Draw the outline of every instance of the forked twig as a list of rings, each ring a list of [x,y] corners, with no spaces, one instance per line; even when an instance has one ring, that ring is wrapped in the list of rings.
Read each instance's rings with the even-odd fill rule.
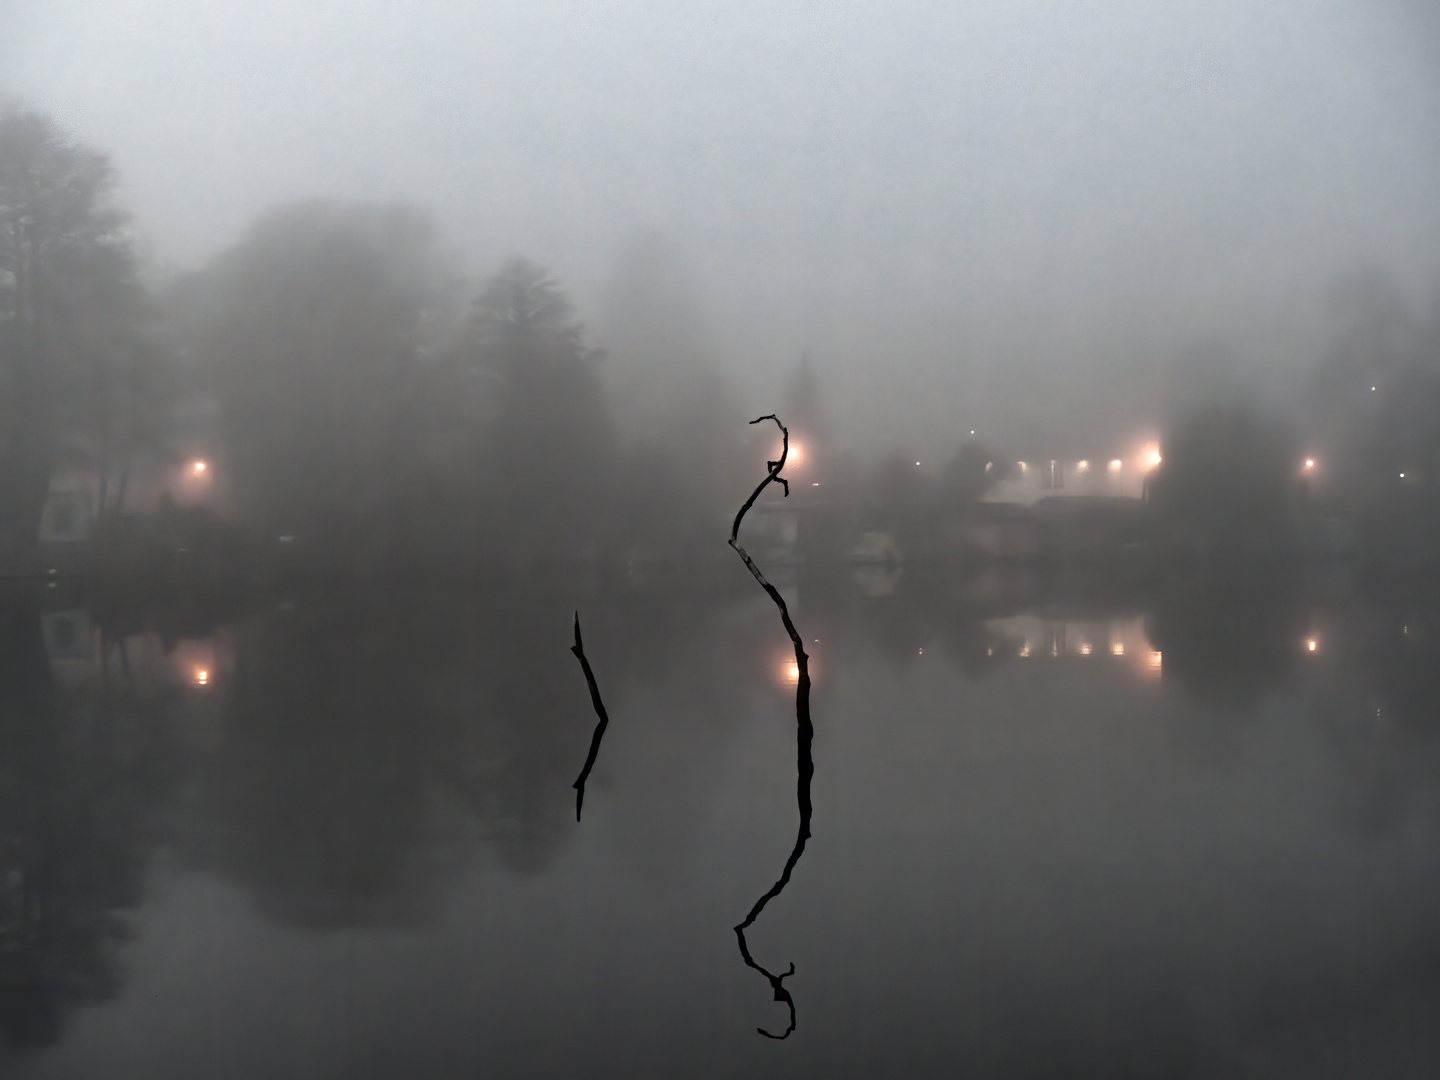
[[[577,791],[576,802],[577,823],[581,818],[585,783],[595,763],[603,736],[609,721],[591,666],[584,654],[577,609],[574,619],[574,644],[570,649],[578,659],[587,682],[593,706],[598,718],[587,757],[579,776],[572,786]]]
[[[773,482],[781,483],[788,498],[788,483],[780,474],[788,456],[788,430],[773,413],[755,419],[752,424],[773,420],[782,431],[782,453],[778,461],[767,462],[768,473],[736,515],[729,541],[753,576],[777,606],[785,629],[793,644],[798,672],[796,696],[797,735],[797,797],[799,824],[796,841],[780,877],[767,893],[758,899],[743,922],[735,927],[741,953],[746,965],[760,972],[772,986],[776,1001],[785,1002],[789,1011],[789,1025],[783,1034],[776,1035],[757,1027],[760,1034],[773,1039],[786,1039],[797,1028],[794,1000],[782,982],[796,971],[792,961],[786,973],[775,975],[757,963],[750,955],[744,931],[754,923],[767,904],[785,888],[810,836],[812,809],[810,788],[814,770],[812,748],[814,732],[809,705],[811,683],[808,671],[808,656],[781,594],[765,577],[738,541],[738,533],[744,517],[766,486]]]

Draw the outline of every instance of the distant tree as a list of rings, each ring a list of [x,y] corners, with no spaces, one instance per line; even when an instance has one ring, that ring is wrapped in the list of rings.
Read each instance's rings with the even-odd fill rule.
[[[1382,273],[1371,270],[1347,277],[1335,287],[1332,298],[1339,325],[1333,341],[1312,375],[1307,403],[1310,423],[1320,440],[1328,485],[1352,506],[1386,500],[1400,493],[1400,472],[1407,473],[1405,489],[1413,493],[1418,482],[1440,481],[1440,306],[1428,322],[1416,318],[1398,287]]]
[[[1186,415],[1162,441],[1162,462],[1149,480],[1149,498],[1155,513],[1170,542],[1208,552],[1256,553],[1278,551],[1294,541],[1300,465],[1296,443],[1288,428],[1242,401],[1222,401],[1205,405]]]
[[[442,310],[449,271],[435,249],[433,232],[426,217],[408,208],[307,202],[284,207],[264,216],[241,242],[219,256],[186,289],[190,343],[219,397],[225,442],[224,461],[240,512],[269,531],[344,550],[378,542],[415,519],[412,497],[422,481],[431,447],[443,428],[435,418],[436,312]]]
[[[1433,560],[1440,535],[1440,296],[1425,319],[1415,316],[1402,292],[1386,277],[1373,271],[1347,279],[1336,291],[1336,309],[1341,321],[1333,343],[1312,377],[1308,403],[1310,421],[1319,436],[1326,493],[1357,520],[1360,547],[1378,560]]]
[[[977,502],[1008,474],[1008,464],[1000,459],[980,441],[971,439],[964,442],[945,465],[941,475],[942,498],[952,505]]]
[[[1337,324],[1335,336],[1312,374],[1309,399],[1312,420],[1328,438],[1349,440],[1373,418],[1383,394],[1389,393],[1398,377],[1422,364],[1423,328],[1413,316],[1405,296],[1389,277],[1374,269],[1354,273],[1338,282],[1331,291],[1330,305]]]
[[[710,543],[714,524],[744,486],[750,470],[734,434],[749,416],[743,417],[719,369],[717,356],[694,281],[681,254],[661,237],[651,234],[637,237],[623,251],[601,297],[599,328],[606,352],[600,375],[623,449],[617,468],[617,504],[623,517],[623,544],[633,553]]]
[[[658,235],[644,235],[633,240],[623,251],[601,295],[598,331],[607,353],[602,380],[611,399],[612,411],[627,443],[656,436],[673,445],[671,452],[686,455],[698,436],[695,423],[716,391],[716,354],[692,277],[680,253]],[[705,442],[714,438],[708,429],[725,424],[726,418],[708,418],[704,426]],[[704,450],[696,450],[694,463],[686,461],[686,472],[705,461]]]
[[[36,113],[15,109],[0,113],[0,558],[27,561],[35,556],[40,520],[51,476],[57,462],[66,456],[107,471],[115,458],[151,436],[140,431],[141,402],[150,400],[150,359],[142,330],[145,308],[123,215],[109,203],[115,176],[106,156],[72,142],[52,121]]]
[[[803,353],[785,391],[782,408],[792,433],[792,441],[799,443],[804,447],[804,459],[798,464],[809,473],[826,471],[830,450],[830,425],[824,411],[820,383],[808,352]]]
[[[492,539],[524,559],[574,556],[595,539],[612,471],[615,439],[595,367],[599,355],[588,347],[570,301],[543,268],[518,257],[508,262],[475,299],[459,356],[459,363],[494,382],[493,410],[482,449],[486,479],[482,490]]]
[[[887,453],[871,467],[859,486],[857,522],[860,531],[879,531],[893,534],[906,557],[933,553],[937,540],[938,508],[937,485],[920,467],[912,453],[898,448]]]

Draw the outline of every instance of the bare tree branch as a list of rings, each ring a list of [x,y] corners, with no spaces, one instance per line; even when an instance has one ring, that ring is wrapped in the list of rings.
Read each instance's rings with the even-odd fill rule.
[[[808,670],[808,656],[781,594],[765,577],[738,541],[738,534],[743,518],[767,485],[776,481],[783,486],[788,497],[788,482],[780,476],[788,455],[788,430],[773,413],[750,422],[774,421],[782,432],[782,452],[779,461],[767,462],[768,473],[739,511],[734,521],[729,541],[751,573],[777,606],[785,629],[793,644],[798,672],[796,697],[797,737],[797,798],[799,825],[795,844],[780,877],[767,893],[758,899],[743,922],[735,927],[741,953],[746,965],[758,971],[767,979],[775,993],[775,1000],[786,1004],[790,1015],[789,1025],[783,1034],[776,1035],[757,1027],[760,1034],[773,1039],[786,1039],[797,1028],[794,1000],[782,981],[795,973],[794,963],[784,974],[774,975],[752,959],[744,933],[756,920],[770,900],[779,895],[786,886],[811,834],[812,803],[810,790],[814,769],[812,750],[814,732],[809,706],[811,682]]]

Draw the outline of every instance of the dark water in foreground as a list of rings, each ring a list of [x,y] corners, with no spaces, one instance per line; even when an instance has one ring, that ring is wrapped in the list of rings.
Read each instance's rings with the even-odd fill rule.
[[[120,604],[76,590],[5,594],[0,619],[0,1030],[15,1051],[0,1064],[19,1077],[890,1076],[1426,1076],[1440,1069],[1440,595],[1431,580],[1359,581],[1342,569],[1111,574],[870,570],[829,580],[779,576],[814,661],[814,835],[791,883],[748,932],[751,951],[772,972],[793,964],[798,1031],[779,1044],[754,1029],[784,1030],[785,1010],[740,958],[732,928],[776,878],[795,838],[795,731],[788,646],[773,608],[736,562],[734,588],[694,589],[672,580],[542,586],[295,586],[215,612],[184,598]],[[574,606],[612,719],[576,825],[572,788],[595,725],[584,680],[568,648]]]

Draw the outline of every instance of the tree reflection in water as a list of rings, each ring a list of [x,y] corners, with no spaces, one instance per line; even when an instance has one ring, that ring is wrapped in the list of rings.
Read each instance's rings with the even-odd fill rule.
[[[114,662],[83,683],[53,674],[34,599],[6,597],[0,605],[0,1035],[11,1049],[57,1041],[70,1010],[114,997],[124,978],[118,959],[153,851],[172,841],[187,868],[214,871],[239,886],[268,921],[309,929],[427,925],[483,846],[510,872],[533,875],[551,868],[569,837],[576,747],[591,734],[568,659],[556,653],[555,627],[570,615],[577,590],[593,605],[595,663],[617,708],[658,687],[665,707],[630,710],[615,749],[663,746],[642,801],[610,805],[625,818],[615,834],[649,867],[670,874],[694,844],[703,814],[676,813],[745,711],[744,669],[776,660],[752,640],[753,623],[715,618],[715,603],[676,603],[674,589],[588,584],[573,578],[431,587],[409,581],[318,581],[266,598],[257,591],[248,614],[187,610],[184,636],[212,632],[215,619],[229,623],[210,684],[188,692],[148,688],[143,659],[131,648],[132,679]],[[1139,584],[1095,575],[1083,591],[1057,572],[977,585],[962,569],[912,566],[891,595],[869,598],[818,568],[808,575],[805,625],[837,679],[873,660],[923,671],[931,663],[957,667],[992,696],[1042,670],[1139,680],[1138,653],[1038,651],[1021,660],[1009,622],[1020,617],[1082,624],[1145,617],[1164,658],[1163,680],[1143,692],[1195,700],[1205,707],[1161,714],[1215,739],[1278,693],[1310,695],[1303,723],[1320,726],[1342,770],[1333,801],[1338,817],[1362,831],[1392,831],[1407,821],[1440,771],[1440,738],[1433,721],[1440,698],[1440,588],[1425,574],[1320,587],[1312,576],[1231,568],[1158,570]],[[787,884],[810,836],[808,730],[797,727],[799,834],[779,879],[736,929],[742,957],[793,1011],[786,969],[771,973],[750,954],[745,932]],[[213,708],[213,725],[177,733],[177,703],[204,698]],[[96,620],[132,634],[151,624],[125,609]]]
[[[238,630],[234,682],[226,691],[221,730],[209,780],[210,854],[218,868],[252,892],[263,912],[280,922],[316,928],[424,923],[475,838],[491,843],[510,870],[533,874],[547,869],[567,836],[558,796],[566,787],[561,771],[573,726],[566,696],[553,679],[536,678],[532,663],[550,623],[550,606],[505,587],[442,599],[415,588],[315,588],[287,608],[254,617]]]
[[[814,770],[812,751],[814,731],[809,708],[811,685],[807,654],[781,594],[766,578],[737,539],[744,518],[764,489],[772,483],[780,483],[788,497],[789,482],[780,475],[789,454],[789,431],[773,413],[750,422],[756,424],[772,419],[782,433],[782,451],[778,460],[767,462],[767,474],[736,514],[728,542],[776,606],[794,649],[793,677],[796,687],[797,743],[797,797],[799,820],[796,842],[775,885],[755,902],[745,919],[734,927],[744,964],[762,974],[773,989],[775,1000],[786,1004],[790,1018],[786,1031],[778,1036],[760,1027],[758,1033],[778,1041],[787,1038],[796,1029],[796,1012],[793,998],[783,981],[795,973],[793,961],[786,972],[776,975],[753,960],[744,931],[753,925],[770,900],[778,896],[788,884],[810,836],[812,809],[810,788]],[[579,821],[585,782],[594,763],[608,719],[591,667],[584,655],[577,612],[574,625],[575,644],[571,649],[581,663],[598,720],[585,765],[574,786],[577,792],[576,815]]]
[[[183,767],[168,719],[171,695],[139,691],[127,680],[111,679],[102,665],[100,680],[67,686],[54,678],[42,633],[39,603],[23,594],[0,597],[0,1046],[16,1052],[60,1041],[68,1011],[114,998],[124,981],[116,953],[132,932],[122,913],[140,905],[146,863],[161,834],[161,815],[175,793]]]
[[[1156,593],[1147,627],[1151,643],[1164,657],[1164,678],[1179,684],[1188,695],[1201,702],[1241,709],[1253,707],[1268,691],[1282,684],[1298,659],[1307,627],[1295,562],[1265,561],[1232,565],[1179,566],[1168,573]]]

